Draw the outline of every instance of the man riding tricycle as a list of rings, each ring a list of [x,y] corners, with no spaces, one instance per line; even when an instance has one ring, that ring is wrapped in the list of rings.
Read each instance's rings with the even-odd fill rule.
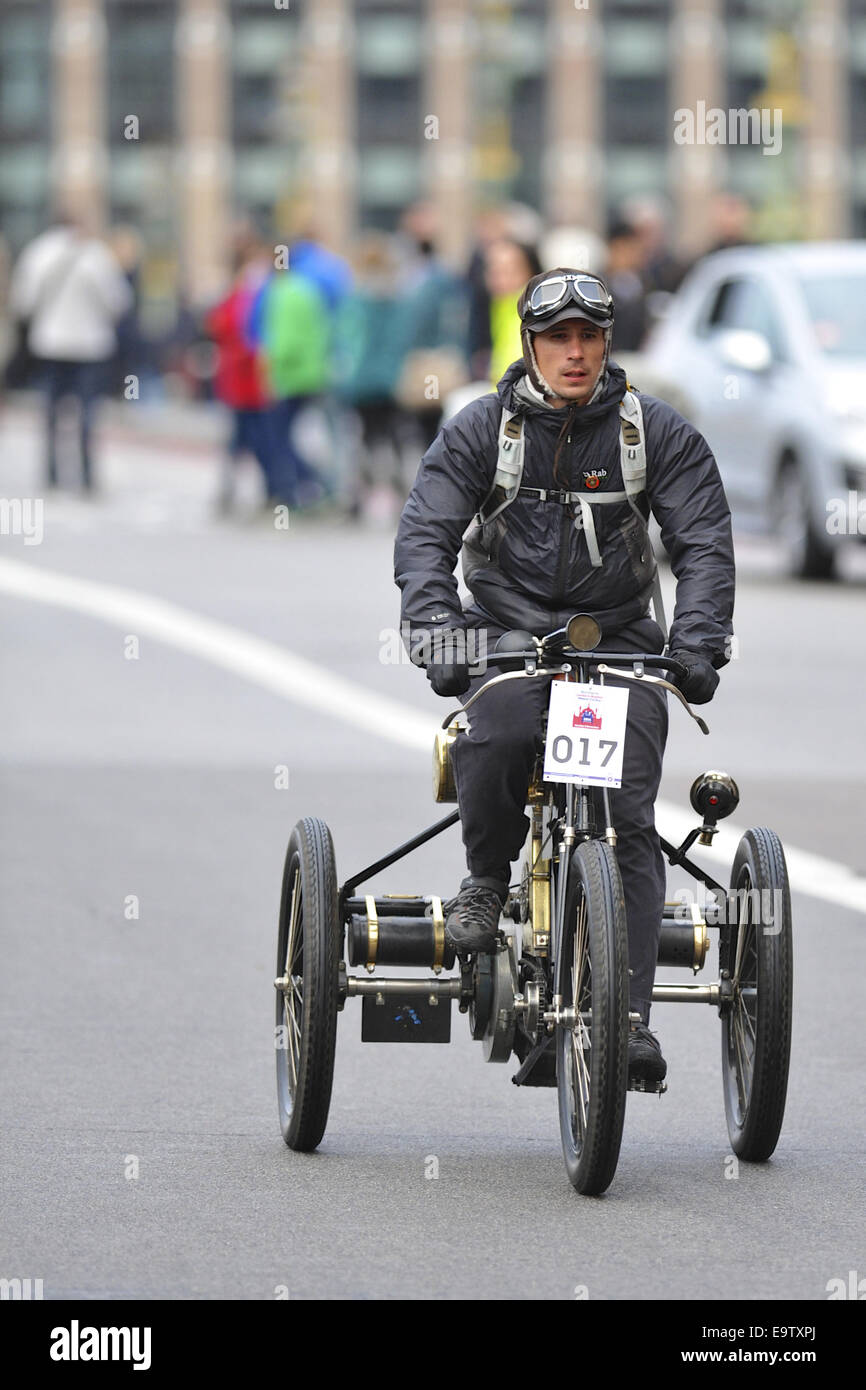
[[[413,660],[424,667],[435,693],[465,700],[444,722],[434,753],[434,794],[459,810],[337,887],[331,837],[322,821],[299,821],[285,863],[277,969],[278,1086],[284,1138],[294,1148],[316,1147],[328,1116],[337,1012],[353,994],[363,996],[362,1038],[383,1041],[446,1041],[454,998],[491,1061],[519,1060],[515,1084],[557,1086],[565,1167],[579,1192],[601,1193],[614,1177],[628,1089],[664,1092],[667,1066],[649,1023],[653,1000],[711,1003],[722,1017],[725,1102],[732,1145],[747,1160],[768,1158],[779,1138],[787,1086],[791,983],[790,904],[783,850],[772,830],[752,829],[743,836],[734,862],[730,894],[686,855],[695,839],[710,843],[718,820],[737,806],[737,784],[724,772],[706,772],[691,788],[700,823],[678,848],[659,838],[654,819],[672,693],[707,733],[689,705],[709,702],[730,654],[735,573],[730,515],[715,461],[703,437],[667,403],[635,392],[609,354],[614,307],[604,282],[588,273],[561,268],[532,278],[520,298],[523,354],[491,392],[448,421],[425,455],[401,518],[395,545],[395,578],[402,592],[402,628]],[[454,898],[357,896],[358,884],[459,819],[468,869]],[[665,904],[665,855],[708,885],[716,906],[684,913]],[[702,969],[712,926],[719,927],[719,980],[709,984],[655,984],[657,963]],[[676,606],[668,635],[648,523],[657,520],[676,582]],[[376,974],[386,965],[431,967],[434,975],[416,980]],[[461,603],[454,571],[461,548],[469,602]]]

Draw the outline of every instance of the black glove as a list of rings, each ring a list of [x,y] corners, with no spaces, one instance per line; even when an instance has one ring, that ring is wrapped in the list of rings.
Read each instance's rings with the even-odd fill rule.
[[[719,683],[719,675],[709,660],[697,652],[686,650],[677,650],[670,653],[671,658],[677,660],[687,667],[687,672],[684,676],[670,671],[670,681],[679,688],[689,703],[704,704],[711,700]]]
[[[425,631],[417,630],[412,633],[413,659],[424,663],[428,679],[437,695],[448,697],[462,696],[470,687],[466,629],[442,627]]]
[[[470,688],[470,681],[467,664],[460,664],[430,663],[425,671],[434,691],[441,696],[462,696]]]

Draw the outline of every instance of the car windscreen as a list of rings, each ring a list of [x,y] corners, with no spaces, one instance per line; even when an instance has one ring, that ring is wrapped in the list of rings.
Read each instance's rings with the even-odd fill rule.
[[[837,273],[818,276],[801,276],[800,281],[808,311],[820,350],[830,356],[866,357],[866,275]]]

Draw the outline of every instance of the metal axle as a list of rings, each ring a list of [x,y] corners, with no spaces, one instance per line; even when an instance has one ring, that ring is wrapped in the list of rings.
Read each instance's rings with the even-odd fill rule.
[[[345,980],[347,996],[362,995],[435,995],[455,998],[459,998],[462,991],[462,981],[458,976],[444,979],[430,978],[426,979],[382,978],[348,975]]]
[[[720,998],[720,985],[716,983],[706,985],[688,984],[662,983],[653,987],[652,994],[652,1002],[681,1002],[702,1003],[719,1006]]]

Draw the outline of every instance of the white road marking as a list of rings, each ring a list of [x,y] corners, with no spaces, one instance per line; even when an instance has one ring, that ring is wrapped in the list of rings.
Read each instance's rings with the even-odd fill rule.
[[[138,637],[145,635],[214,664],[273,693],[409,748],[432,750],[434,723],[402,704],[373,693],[267,641],[158,598],[129,589],[73,577],[12,560],[0,559],[0,588],[9,595],[66,608],[99,619]]]
[[[140,635],[145,635],[207,661],[280,696],[336,718],[389,741],[414,750],[431,751],[437,719],[370,691],[274,644],[161,599],[129,589],[60,574],[17,561],[0,558],[0,589],[12,596],[70,609]],[[791,886],[795,890],[855,911],[866,912],[866,880],[843,864],[788,845],[784,846]],[[711,848],[693,847],[692,853],[697,860],[705,857],[712,873],[725,884],[738,842],[746,827],[724,822]],[[678,843],[695,824],[694,815],[677,805],[659,800],[656,807],[660,833]]]

